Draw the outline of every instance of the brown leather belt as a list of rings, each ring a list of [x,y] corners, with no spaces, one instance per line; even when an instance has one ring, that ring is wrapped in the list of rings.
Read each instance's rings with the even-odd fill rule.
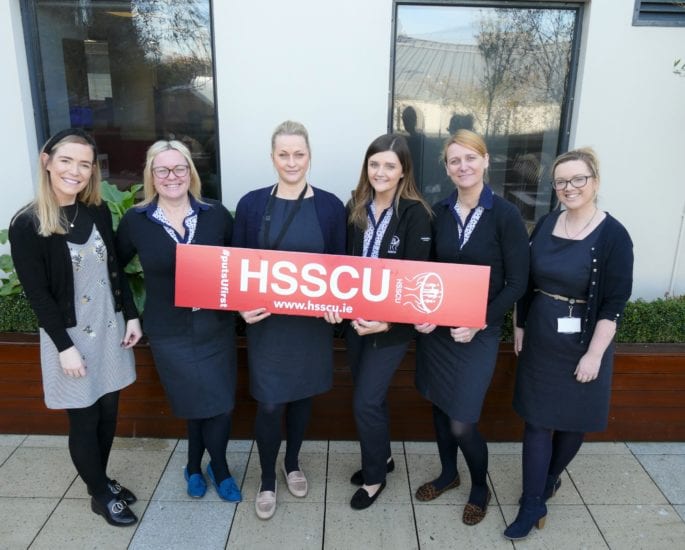
[[[572,298],[560,295],[547,292],[541,289],[536,288],[534,291],[543,294],[556,300],[568,302],[568,303],[572,304],[576,303],[581,304],[587,303],[587,300]]]

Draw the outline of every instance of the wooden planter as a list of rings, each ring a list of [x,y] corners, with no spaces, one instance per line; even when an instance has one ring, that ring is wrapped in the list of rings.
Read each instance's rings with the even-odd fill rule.
[[[608,430],[587,437],[596,441],[685,441],[685,344],[619,344],[615,359],[612,400]],[[64,412],[47,410],[43,401],[37,335],[0,333],[0,433],[67,434],[67,421]],[[122,392],[117,435],[156,437],[184,437],[186,423],[172,416],[156,372],[149,347],[145,344],[135,347],[138,381]],[[334,390],[316,398],[307,437],[313,439],[356,439],[351,409],[352,381],[345,360],[344,341],[338,340],[335,345]],[[392,438],[400,440],[433,440],[433,430],[430,405],[414,389],[414,352],[412,348],[396,374],[388,398],[391,414]],[[510,344],[502,344],[494,377],[484,407],[480,427],[489,441],[516,441],[521,439],[523,424],[511,407],[516,361]],[[251,438],[256,405],[249,395],[245,341],[238,339],[239,378],[232,438]]]

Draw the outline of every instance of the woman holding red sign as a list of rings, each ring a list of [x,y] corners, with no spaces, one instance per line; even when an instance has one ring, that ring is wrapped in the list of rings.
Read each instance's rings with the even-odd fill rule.
[[[485,517],[491,494],[486,482],[488,463],[487,444],[477,427],[485,395],[494,371],[499,345],[501,325],[505,314],[525,291],[529,268],[528,236],[519,213],[513,205],[496,195],[484,181],[490,159],[484,140],[472,131],[461,129],[444,144],[443,155],[447,174],[456,186],[456,191],[433,207],[435,215],[433,232],[435,260],[442,262],[487,265],[491,267],[486,323],[483,327],[439,327],[429,324],[416,325],[420,334],[417,344],[416,384],[419,391],[433,403],[433,417],[442,471],[437,478],[420,486],[416,493],[417,500],[430,501],[460,484],[456,461],[458,448],[462,451],[471,475],[471,491],[461,519],[468,525],[475,525]]]
[[[348,222],[347,253],[353,255],[374,258],[425,260],[429,258],[431,245],[430,209],[417,191],[413,173],[411,155],[406,140],[400,135],[381,135],[371,143],[366,152],[359,181],[348,207]],[[414,333],[413,326],[357,318],[347,326],[345,335],[354,383],[353,409],[360,442],[362,468],[353,474],[350,480],[352,484],[360,486],[351,499],[351,508],[360,510],[370,507],[386,486],[386,474],[394,470],[395,465],[391,456],[387,393],[392,378],[403,358]]]
[[[247,324],[248,356],[251,394],[258,402],[255,424],[255,435],[261,464],[261,481],[255,503],[256,514],[261,519],[270,519],[276,511],[276,461],[281,442],[281,425],[284,414],[286,418],[286,450],[282,471],[289,490],[295,497],[305,497],[308,491],[308,481],[299,464],[299,453],[311,413],[312,396],[326,392],[333,386],[333,327],[320,318],[272,314],[265,308],[240,312]],[[237,206],[233,246],[260,249],[332,254],[343,254],[345,249],[345,211],[342,202],[332,194],[310,185],[307,178],[311,155],[307,131],[302,124],[287,120],[278,126],[272,136],[272,160],[279,181],[274,185],[253,191],[242,197]]]
[[[221,499],[231,502],[240,502],[241,492],[226,462],[226,451],[230,435],[236,387],[236,364],[234,315],[230,312],[174,306],[176,248],[178,243],[223,246],[230,245],[234,219],[219,202],[201,197],[201,183],[189,150],[182,142],[160,140],[151,145],[147,152],[144,173],[144,200],[127,211],[120,223],[117,234],[118,251],[125,263],[138,254],[145,276],[146,296],[144,324],[159,375],[174,415],[187,420],[188,439],[187,462],[184,472],[188,496],[201,499],[206,493],[207,483],[201,469],[202,459],[206,449],[211,459],[205,471]]]

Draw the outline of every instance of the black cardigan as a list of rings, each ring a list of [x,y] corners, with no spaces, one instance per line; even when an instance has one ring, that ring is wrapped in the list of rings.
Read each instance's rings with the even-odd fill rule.
[[[621,223],[607,213],[596,242],[591,251],[593,267],[588,288],[587,297],[588,303],[579,342],[588,345],[593,335],[597,320],[604,319],[615,321],[618,325],[625,306],[632,292],[633,268],[633,243],[627,231]],[[534,294],[534,283],[531,275],[526,293],[517,304],[516,326],[524,329],[529,307]],[[531,242],[535,239],[548,216],[559,216],[562,211],[554,211],[542,217],[537,223],[530,237]],[[552,219],[550,223],[556,222]]]
[[[398,259],[424,261],[429,259],[431,248],[431,232],[430,215],[419,201],[400,199],[398,208],[393,210],[393,214],[380,245],[379,254],[380,258]],[[393,323],[388,332],[374,334],[369,336],[374,338],[374,346],[381,347],[398,344],[412,338],[414,333],[413,324]],[[364,231],[352,224],[348,224],[347,231],[347,255],[363,256],[363,245]]]
[[[76,326],[73,268],[66,235],[53,234],[45,238],[38,234],[38,222],[31,208],[19,212],[11,222],[9,230],[12,257],[16,271],[25,293],[38,319],[40,326],[45,330],[60,353],[74,345],[66,329]],[[104,202],[97,206],[78,205],[90,215],[106,246],[108,255],[108,273],[116,311],[122,311],[126,320],[137,318],[138,314],[125,275],[116,255],[111,215],[108,207]]]
[[[491,194],[492,202],[486,207],[469,240],[460,251],[458,237],[458,226],[452,213],[457,197],[456,191],[434,206],[434,255],[437,261],[463,264],[491,266],[486,321],[487,326],[501,325],[506,313],[525,292],[529,267],[529,255],[528,236],[520,214],[514,205],[493,193]]]

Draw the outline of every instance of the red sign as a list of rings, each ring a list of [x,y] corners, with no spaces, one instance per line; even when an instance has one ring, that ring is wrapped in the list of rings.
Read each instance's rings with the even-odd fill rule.
[[[482,327],[485,323],[490,267],[484,266],[372,258],[198,245],[177,245],[175,302],[177,306],[244,311],[264,307],[271,313],[322,317],[325,311],[335,311],[343,318],[360,318],[393,322],[418,323],[429,322],[437,325]]]

